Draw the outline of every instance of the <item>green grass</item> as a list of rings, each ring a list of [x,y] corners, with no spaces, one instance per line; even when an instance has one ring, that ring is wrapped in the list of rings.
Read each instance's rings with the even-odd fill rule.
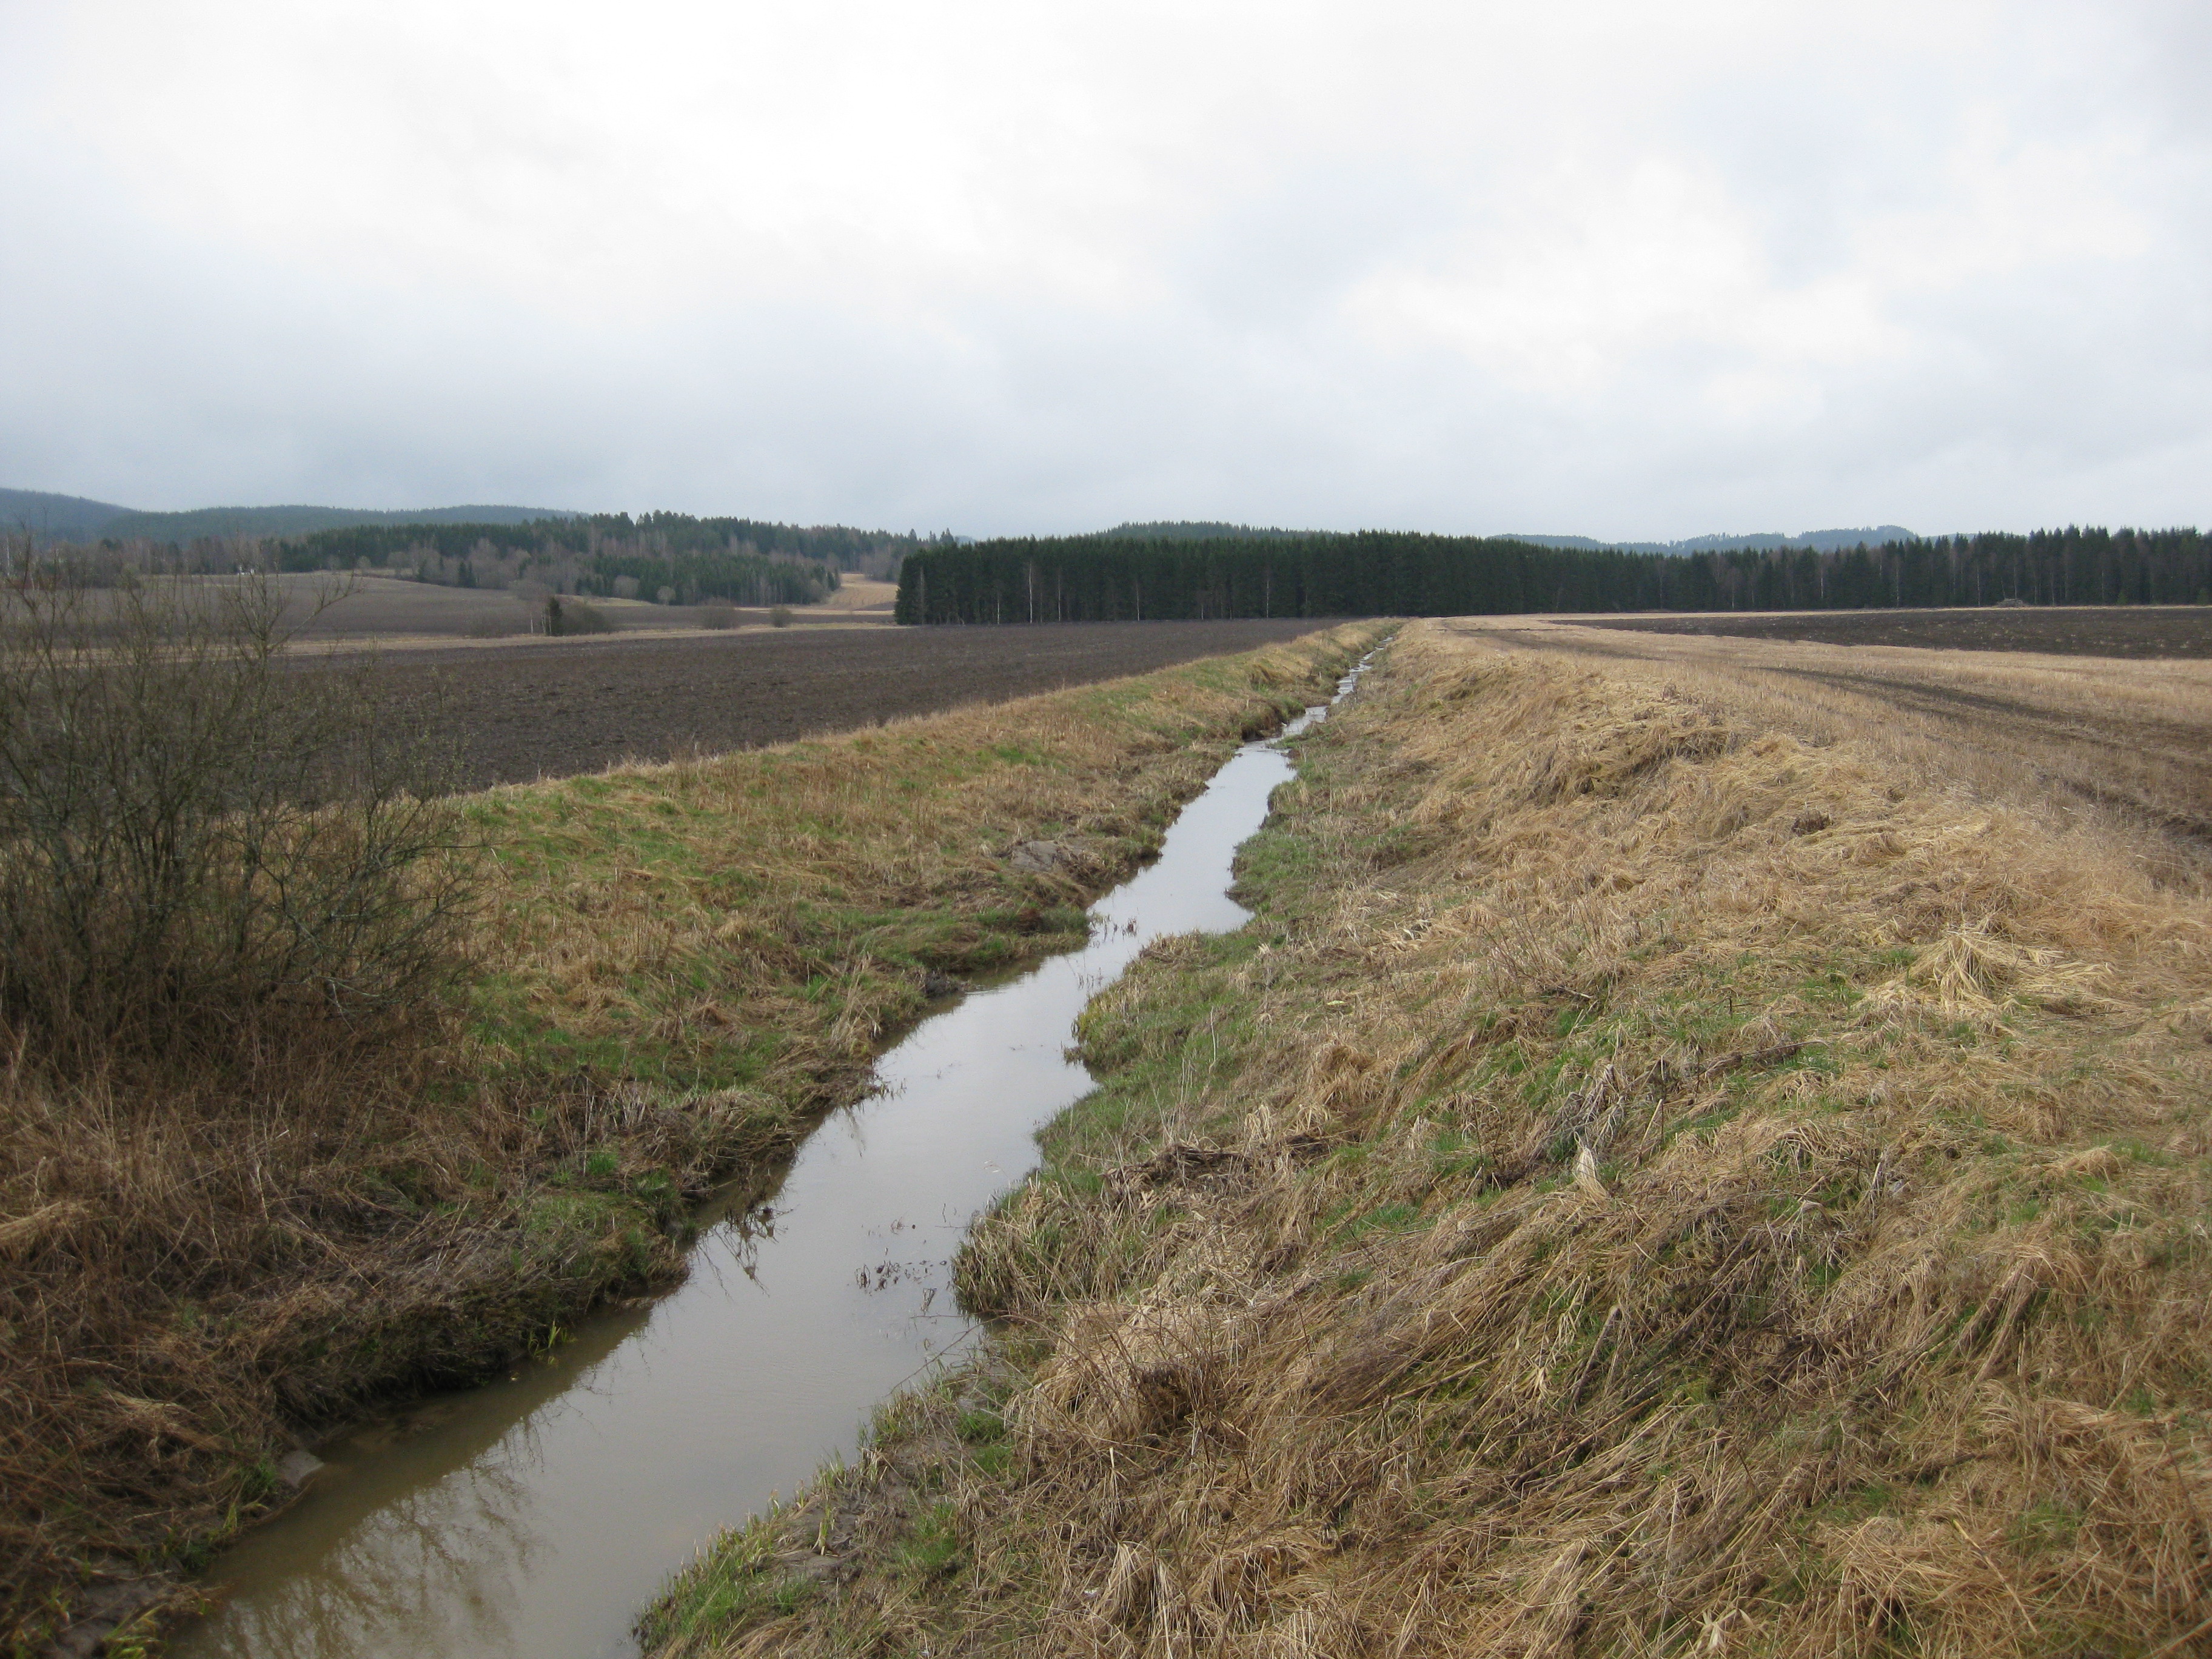
[[[967,1553],[954,1505],[942,1502],[928,1505],[912,1521],[908,1534],[899,1547],[896,1559],[896,1570],[904,1576],[922,1583],[951,1575],[963,1565]]]

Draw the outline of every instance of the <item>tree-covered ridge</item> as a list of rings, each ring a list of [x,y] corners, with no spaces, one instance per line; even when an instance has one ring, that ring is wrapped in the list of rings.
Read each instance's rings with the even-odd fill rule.
[[[506,587],[526,581],[548,592],[690,605],[715,599],[750,605],[813,604],[836,590],[845,570],[889,579],[923,539],[913,534],[655,512],[634,518],[627,514],[569,515],[519,522],[358,522],[296,534],[199,536],[185,542],[104,536],[97,544],[47,548],[39,556],[70,567],[88,581],[106,581],[130,573],[207,574],[252,568],[285,573],[368,572],[451,586]]]
[[[84,497],[41,491],[0,488],[0,532],[29,536],[40,542],[88,540],[100,536],[106,526],[131,510],[114,504]]]
[[[872,560],[899,556],[924,544],[916,535],[836,526],[803,526],[729,517],[698,518],[678,513],[653,512],[633,518],[628,514],[579,515],[520,524],[368,525],[331,529],[286,540],[287,556],[303,568],[319,568],[330,558],[349,567],[365,556],[379,565],[409,550],[431,550],[447,560],[464,556],[482,542],[501,552],[561,550],[589,557],[611,551],[662,557],[720,553],[800,559],[856,570]]]
[[[597,597],[632,597],[688,605],[716,599],[754,605],[817,603],[838,586],[841,568],[890,576],[918,538],[838,526],[803,527],[738,518],[708,518],[658,512],[641,515],[597,514],[516,525],[363,526],[330,530],[283,541],[277,552],[285,570],[398,568],[424,580],[480,586],[489,570],[496,580],[537,580],[562,592]]]
[[[221,536],[290,536],[351,526],[459,525],[481,524],[514,525],[569,516],[553,509],[505,505],[477,504],[426,509],[386,510],[343,508],[299,504],[253,507],[223,507],[173,511],[118,510],[97,532],[106,539],[187,543],[198,538]]]
[[[1832,550],[1800,546],[1677,554],[1539,545],[1524,540],[1377,532],[1175,541],[1155,538],[1011,539],[918,550],[902,568],[896,615],[901,623],[1002,623],[1252,617],[1509,614],[1531,612],[1923,608],[2018,602],[2044,605],[2212,604],[2212,540],[2196,530],[2075,529],[1912,539]]]

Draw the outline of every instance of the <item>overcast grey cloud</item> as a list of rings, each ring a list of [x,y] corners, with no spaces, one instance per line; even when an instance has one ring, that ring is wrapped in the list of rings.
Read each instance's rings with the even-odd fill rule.
[[[466,500],[690,510],[989,532],[1086,529],[1132,516],[1650,537],[1891,521],[1930,529],[2204,521],[2212,408],[2212,121],[2201,93],[2212,43],[2202,7],[2175,4],[1314,4],[678,3],[0,1],[1,482],[158,507],[289,500],[385,507]]]

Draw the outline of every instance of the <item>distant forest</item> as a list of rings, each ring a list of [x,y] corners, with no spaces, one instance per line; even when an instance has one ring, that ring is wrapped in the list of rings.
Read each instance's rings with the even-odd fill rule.
[[[1676,554],[1549,546],[1521,540],[1376,532],[1200,538],[1156,536],[999,540],[917,549],[901,569],[896,620],[909,623],[999,623],[1097,620],[1607,611],[1926,608],[2016,602],[2039,605],[2212,604],[2212,539],[2194,530],[2069,530],[1905,539],[1839,549],[1785,546]]]
[[[92,583],[121,580],[131,574],[200,574],[256,569],[288,573],[369,572],[464,587],[504,587],[532,582],[547,592],[690,605],[713,599],[750,605],[816,603],[837,588],[842,571],[890,579],[910,552],[928,544],[918,537],[835,526],[803,527],[745,520],[653,513],[634,519],[626,514],[563,516],[518,523],[361,523],[289,535],[212,535],[167,542],[129,536],[39,550],[39,558]]]

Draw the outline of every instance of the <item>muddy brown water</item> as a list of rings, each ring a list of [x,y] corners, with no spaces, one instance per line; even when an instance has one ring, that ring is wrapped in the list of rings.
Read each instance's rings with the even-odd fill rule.
[[[709,1214],[686,1282],[659,1300],[592,1318],[566,1343],[490,1385],[423,1402],[315,1447],[324,1463],[297,1504],[213,1564],[223,1604],[173,1644],[182,1659],[609,1659],[637,1653],[631,1623],[667,1576],[726,1525],[739,1522],[856,1444],[866,1419],[887,1395],[958,1353],[976,1334],[951,1303],[948,1260],[975,1214],[1036,1164],[1035,1132],[1093,1086],[1087,1071],[1066,1055],[1076,1016],[1156,937],[1237,928],[1249,915],[1227,896],[1236,848],[1260,826],[1291,763],[1272,742],[1243,746],[1174,823],[1156,860],[1092,907],[1089,944],[935,1012],[878,1060],[875,1095],[824,1121],[770,1199],[750,1210]]]

